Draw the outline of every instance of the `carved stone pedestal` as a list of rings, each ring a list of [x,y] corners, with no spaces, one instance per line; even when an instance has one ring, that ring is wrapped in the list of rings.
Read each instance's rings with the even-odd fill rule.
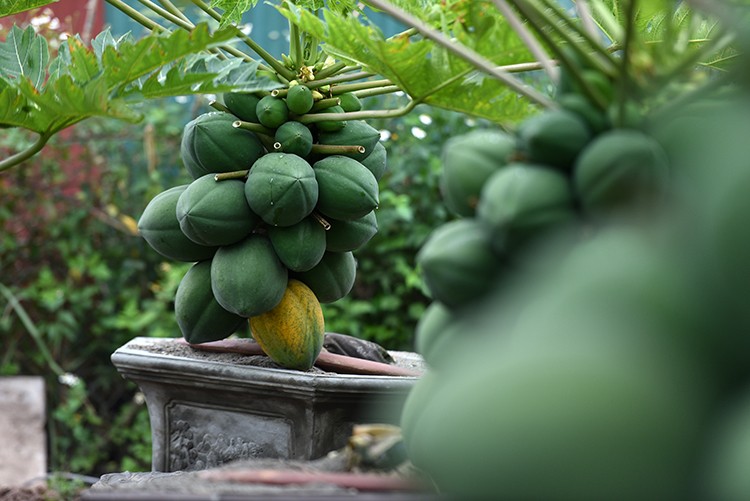
[[[164,472],[210,468],[240,458],[313,459],[344,446],[355,423],[397,423],[401,406],[416,378],[399,376],[367,376],[324,372],[314,368],[306,372],[253,365],[253,357],[224,354],[208,354],[197,352],[173,339],[135,338],[112,354],[113,363],[122,375],[138,384],[146,399],[152,428],[153,470]],[[418,355],[397,352],[392,355],[406,365],[420,366]]]

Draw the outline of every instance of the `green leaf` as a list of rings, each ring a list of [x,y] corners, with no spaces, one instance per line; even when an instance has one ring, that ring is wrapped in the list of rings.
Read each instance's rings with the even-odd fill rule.
[[[372,24],[365,24],[353,16],[338,16],[325,12],[323,21],[308,12],[288,5],[281,12],[302,28],[325,42],[324,50],[333,56],[389,79],[413,99],[434,106],[489,119],[498,123],[514,122],[530,113],[534,107],[497,80],[478,74],[468,63],[428,40],[416,37],[398,36],[386,39],[381,30]],[[491,25],[486,26],[481,35],[471,39],[460,26],[454,26],[451,35],[459,37],[492,62],[502,65],[533,61],[527,49],[499,16]]]
[[[211,34],[206,24],[201,24],[189,32],[182,30],[176,31],[166,36],[150,36],[135,42],[128,40],[123,40],[114,45],[106,45],[101,56],[101,62],[107,81],[112,88],[118,88],[149,74],[170,63],[212,47],[233,38],[236,33],[236,28],[223,29]]]
[[[40,35],[36,34],[32,25],[23,30],[14,24],[4,43],[0,41],[0,78],[11,84],[16,81],[25,77],[36,87],[40,87],[46,77],[46,68],[49,61],[49,54],[46,40]]]
[[[4,17],[41,7],[50,4],[57,2],[59,0],[3,0],[0,3],[0,17]]]
[[[212,8],[220,9],[223,12],[220,24],[220,28],[224,28],[228,26],[237,24],[242,20],[242,15],[256,5],[258,0],[212,0],[210,4]]]
[[[140,117],[128,105],[152,97],[164,97],[228,89],[238,86],[262,88],[268,82],[254,82],[256,64],[241,65],[239,60],[232,62],[210,62],[212,56],[195,56],[200,52],[233,37],[235,29],[220,30],[212,34],[204,23],[190,32],[180,31],[165,35],[151,35],[135,42],[129,35],[116,39],[106,32],[97,37],[91,47],[87,47],[79,38],[71,37],[60,48],[57,56],[48,66],[37,69],[40,63],[48,61],[39,45],[41,39],[31,31],[15,28],[6,42],[0,43],[0,64],[4,78],[0,80],[0,124],[21,127],[46,135],[93,116],[104,116],[132,121]]]

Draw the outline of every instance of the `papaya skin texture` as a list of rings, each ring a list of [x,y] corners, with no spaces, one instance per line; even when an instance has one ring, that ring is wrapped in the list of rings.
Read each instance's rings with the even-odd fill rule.
[[[325,326],[323,314],[320,304],[313,292],[303,283],[294,279],[290,279],[281,301],[277,306],[265,313],[250,318],[249,323],[252,336],[268,356],[279,365],[290,369],[307,370],[312,367],[322,348],[325,332]]]

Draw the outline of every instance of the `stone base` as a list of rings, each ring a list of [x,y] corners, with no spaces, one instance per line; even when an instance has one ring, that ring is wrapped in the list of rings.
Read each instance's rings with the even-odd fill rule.
[[[316,369],[307,372],[249,365],[252,357],[223,354],[203,354],[185,346],[177,348],[175,339],[136,338],[112,354],[113,363],[122,375],[138,384],[145,396],[149,410],[152,432],[153,470],[159,472],[201,470],[244,458],[265,458],[307,460],[317,458],[345,445],[354,424],[379,422],[397,424],[401,406],[417,377],[369,376],[327,373]],[[419,365],[421,360],[417,355],[395,353],[394,358],[413,357],[405,363]]]
[[[29,487],[28,483],[35,481],[43,483],[47,470],[47,453],[45,424],[46,420],[45,409],[45,387],[43,378],[35,376],[8,376],[0,378],[0,487],[21,486]]]

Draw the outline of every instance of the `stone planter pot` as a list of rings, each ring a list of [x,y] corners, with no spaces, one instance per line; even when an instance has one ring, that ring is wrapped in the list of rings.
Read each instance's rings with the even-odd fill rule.
[[[149,411],[152,434],[152,470],[162,472],[187,471],[214,467],[233,460],[247,458],[268,458],[305,460],[317,458],[345,445],[355,423],[397,423],[399,409],[418,376],[391,376],[330,373],[316,368],[306,372],[253,365],[268,358],[234,354],[197,352],[178,339],[142,338],[138,337],[115,351],[111,360],[122,376],[137,383],[145,397]],[[422,368],[420,356],[411,353],[391,352],[398,365],[418,371]]]

